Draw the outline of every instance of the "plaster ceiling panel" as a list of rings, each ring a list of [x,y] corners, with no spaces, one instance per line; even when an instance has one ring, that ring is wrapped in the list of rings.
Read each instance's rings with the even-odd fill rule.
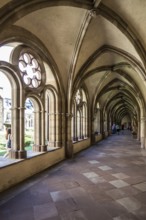
[[[12,0],[0,0],[0,8],[4,6],[6,4]]]
[[[96,94],[94,93],[99,94],[103,87],[108,87],[110,82],[115,79],[119,79],[119,80],[123,78],[116,73],[117,72],[112,73],[114,72],[109,72],[101,71],[103,72],[99,72],[93,75],[92,75],[85,80],[85,84],[88,89],[90,96],[90,98],[94,96]],[[105,97],[104,99],[106,100],[108,96],[112,94],[114,92],[115,94],[115,90],[112,90],[107,93],[106,93],[104,97]],[[120,84],[118,83],[116,83],[111,86],[116,86]],[[127,83],[127,80],[125,79],[122,80],[126,83]],[[118,89],[117,91],[119,92]]]
[[[117,92],[116,90],[112,90],[110,91],[109,91],[101,96],[99,99],[100,105],[104,107],[107,102],[114,96],[118,93]]]
[[[102,46],[104,45],[108,45],[116,47],[119,49],[123,49],[122,50],[127,52],[133,56],[137,59],[142,63],[141,60],[134,47],[126,36],[114,25],[111,22],[104,18],[99,15],[95,19],[94,17],[89,25],[89,26],[84,38],[78,59],[77,65],[76,72],[80,70],[79,69],[90,56],[98,49]]]
[[[102,66],[109,66],[107,65],[111,66],[115,65],[119,63],[127,62],[127,59],[117,54],[110,52],[108,52],[103,54],[91,64],[87,70],[88,71],[89,71],[95,68]]]
[[[131,83],[124,77],[118,73],[116,72],[106,71],[102,71],[89,76],[85,81],[86,87],[88,88],[90,96],[91,95],[95,95],[95,91],[98,95],[103,88],[105,88],[104,89],[108,87],[111,88],[109,87],[119,86],[123,86],[123,84],[131,86]],[[115,80],[115,79],[120,81],[117,81],[115,82],[111,85],[110,85],[113,80]],[[113,92],[112,90],[111,92]]]
[[[26,29],[38,37],[44,44],[47,48],[50,53],[55,60],[55,61],[58,66],[65,88],[67,87],[67,76],[71,62],[72,56],[74,49],[77,37],[86,12],[86,9],[81,9],[74,7],[58,6],[56,7],[50,7],[38,10],[27,15],[19,20],[14,24]]]
[[[102,3],[109,7],[113,10],[129,24],[135,31],[136,32],[136,36],[139,36],[144,44],[144,45],[146,49],[146,37],[145,39],[146,33],[146,1],[144,0],[123,0],[119,1],[115,0],[102,0]]]
[[[92,19],[89,25],[83,40],[82,45],[80,50],[80,54],[79,54],[77,63],[76,67],[76,71],[80,70],[79,69],[90,56],[91,55],[95,52],[94,51],[103,45],[104,45],[105,41],[104,40],[104,34],[102,28],[100,24],[100,16],[99,16],[96,18]]]
[[[114,84],[118,85],[121,85],[121,81],[125,83],[125,84],[129,84],[129,81],[124,77],[118,73],[117,72],[109,71],[108,73],[108,70],[101,81],[100,90],[104,87],[108,88],[107,87],[112,81],[116,79],[118,82],[113,83],[112,86],[116,85]]]
[[[143,97],[145,100],[146,102],[146,97],[145,92],[146,82],[136,70],[135,72],[133,68],[128,68],[128,67],[126,68],[125,66],[125,70],[127,73],[133,80],[137,86],[138,87],[138,91],[140,91],[142,93]],[[132,85],[134,89],[136,89],[134,84]]]
[[[105,74],[105,72],[100,72],[98,73],[97,73],[93,75],[92,75],[85,80],[84,82],[86,86],[88,89],[90,97],[91,98],[95,93],[96,88],[99,83],[102,77],[103,78]]]

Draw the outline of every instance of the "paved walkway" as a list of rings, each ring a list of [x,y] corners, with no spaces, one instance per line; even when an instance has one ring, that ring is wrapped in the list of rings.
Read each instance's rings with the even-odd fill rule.
[[[141,144],[125,131],[126,134],[122,135],[113,135],[82,152],[76,155],[73,159],[65,161],[28,180],[14,188],[0,194],[0,220],[146,220],[146,151],[139,148]]]

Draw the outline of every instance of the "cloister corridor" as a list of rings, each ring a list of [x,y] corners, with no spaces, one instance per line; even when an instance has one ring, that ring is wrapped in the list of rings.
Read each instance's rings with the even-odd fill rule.
[[[146,151],[140,148],[140,142],[133,138],[130,131],[126,130],[125,129],[124,134],[116,135],[118,134],[111,135],[107,138],[99,142],[87,149],[77,154],[71,159],[65,160],[41,173],[34,176],[10,189],[5,191],[0,194],[0,219],[3,220],[146,220]]]

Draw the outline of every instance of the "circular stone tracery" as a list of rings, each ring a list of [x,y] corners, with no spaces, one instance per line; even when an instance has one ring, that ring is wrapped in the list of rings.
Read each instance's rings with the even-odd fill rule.
[[[42,80],[41,69],[38,62],[34,57],[32,54],[28,53],[26,53],[22,54],[19,58],[19,68],[21,72],[21,75],[25,84],[29,87],[32,88],[38,88],[40,85]]]

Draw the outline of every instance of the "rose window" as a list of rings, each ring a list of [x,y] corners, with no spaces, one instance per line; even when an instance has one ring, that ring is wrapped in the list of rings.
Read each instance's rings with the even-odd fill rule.
[[[20,55],[19,62],[19,68],[21,72],[21,75],[25,84],[29,87],[32,88],[38,88],[40,86],[42,78],[41,74],[41,70],[40,66],[38,62],[32,55],[33,54],[25,53],[21,56]]]

